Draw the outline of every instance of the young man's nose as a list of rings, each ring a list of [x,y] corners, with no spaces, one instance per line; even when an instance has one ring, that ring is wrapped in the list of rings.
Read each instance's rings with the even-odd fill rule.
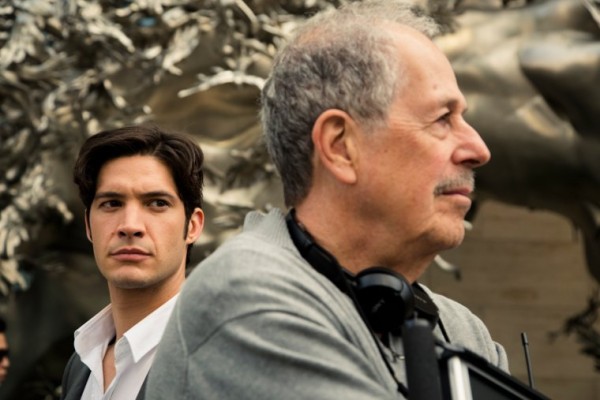
[[[124,238],[143,237],[144,233],[144,226],[142,218],[142,214],[138,208],[134,207],[129,207],[125,209],[124,208],[121,222],[118,231],[119,236]]]

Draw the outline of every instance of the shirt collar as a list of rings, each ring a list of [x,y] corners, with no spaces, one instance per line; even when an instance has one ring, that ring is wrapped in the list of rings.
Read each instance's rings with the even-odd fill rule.
[[[131,349],[132,358],[136,363],[146,354],[158,345],[163,334],[170,316],[172,312],[179,294],[177,294],[127,331],[124,335]]]
[[[98,346],[102,345],[106,345],[109,340],[115,335],[115,328],[112,316],[112,306],[109,304],[91,319],[75,331],[75,339],[74,346],[76,351],[82,357]]]
[[[112,314],[112,308],[110,304],[75,331],[74,347],[82,362],[89,367],[93,375],[102,383],[102,358],[109,341],[115,334],[115,329]]]
[[[84,363],[89,366],[95,364],[93,358],[101,357],[108,343],[115,336],[115,328],[112,316],[112,306],[109,304],[91,319],[75,331],[74,348]],[[131,349],[132,356],[135,363],[152,349],[157,346],[164,332],[168,320],[180,293],[178,293],[127,331],[124,335]]]

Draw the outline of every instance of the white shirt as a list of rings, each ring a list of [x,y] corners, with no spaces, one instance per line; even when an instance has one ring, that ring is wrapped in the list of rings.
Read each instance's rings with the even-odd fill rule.
[[[75,331],[75,339],[74,346],[83,363],[90,368],[91,372],[81,398],[83,400],[131,400],[135,399],[148,373],[156,352],[156,348],[164,332],[168,320],[173,310],[178,294],[177,294],[127,331],[115,344],[115,354],[116,374],[105,394],[104,389],[102,360],[107,349],[108,344],[115,335],[115,330],[111,304],[106,307],[87,322]]]

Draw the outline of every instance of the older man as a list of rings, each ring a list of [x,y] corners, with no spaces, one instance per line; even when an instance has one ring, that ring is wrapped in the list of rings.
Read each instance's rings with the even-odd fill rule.
[[[467,108],[448,60],[430,39],[437,31],[436,24],[401,1],[359,1],[311,18],[275,59],[273,69],[262,93],[264,131],[267,145],[282,178],[286,203],[291,209],[287,216],[280,210],[247,215],[243,233],[232,239],[196,268],[185,287],[159,349],[148,382],[147,398],[290,399],[393,399],[406,394],[402,341],[399,330],[405,317],[417,314],[429,321],[438,339],[468,348],[502,369],[508,368],[504,349],[493,341],[483,323],[466,308],[415,283],[440,251],[460,245],[464,235],[463,219],[470,206],[474,182],[473,169],[486,163],[491,155],[477,132],[462,118]]]

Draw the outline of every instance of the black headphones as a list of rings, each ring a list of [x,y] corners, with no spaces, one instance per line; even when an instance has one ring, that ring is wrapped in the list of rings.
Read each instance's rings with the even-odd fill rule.
[[[394,333],[400,333],[402,326],[406,319],[417,316],[428,321],[433,329],[438,323],[438,309],[428,294],[416,283],[412,285],[401,275],[385,267],[371,267],[364,270],[355,276],[346,270],[339,264],[334,256],[316,243],[308,232],[296,221],[293,208],[286,216],[286,223],[292,240],[298,250],[305,260],[309,262],[313,268],[325,276],[340,290],[345,293],[351,298],[368,327],[374,332],[381,334]]]

